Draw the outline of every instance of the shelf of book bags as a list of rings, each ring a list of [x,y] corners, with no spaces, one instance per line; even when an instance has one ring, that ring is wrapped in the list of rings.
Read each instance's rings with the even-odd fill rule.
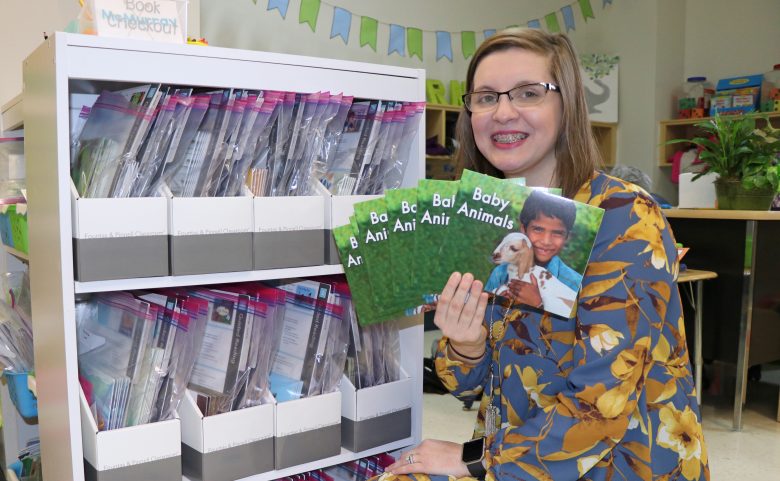
[[[156,43],[57,33],[47,40],[24,61],[26,150],[28,162],[29,207],[36,213],[30,223],[31,273],[39,411],[44,469],[65,480],[181,479],[182,441],[193,433],[181,422],[193,420],[203,433],[221,422],[196,416],[100,432],[79,388],[75,320],[75,296],[81,293],[237,282],[251,280],[321,275],[342,272],[326,247],[332,206],[329,194],[307,199],[234,197],[222,199],[174,198],[166,195],[150,198],[106,199],[78,197],[70,177],[69,94],[97,94],[112,87],[154,83],[303,92],[324,91],[348,93],[354,97],[418,102],[424,98],[424,70],[218,48]],[[357,453],[341,448],[325,459],[280,461],[277,452],[273,470],[248,477],[254,480],[272,479],[411,445],[421,439],[421,397],[412,395],[410,436]],[[422,328],[419,318],[410,318],[401,333],[404,343],[404,370],[408,373],[413,393],[422,393]],[[417,132],[402,185],[413,186],[423,173],[423,133]],[[279,430],[280,411],[275,407],[274,439],[276,445],[285,432]],[[305,231],[302,246],[291,246],[292,230]],[[293,254],[287,249],[307,249],[317,242],[309,257]],[[202,449],[224,443],[201,437]],[[275,247],[255,255],[266,241]],[[332,395],[341,410],[341,392]],[[311,220],[302,217],[316,212]]]

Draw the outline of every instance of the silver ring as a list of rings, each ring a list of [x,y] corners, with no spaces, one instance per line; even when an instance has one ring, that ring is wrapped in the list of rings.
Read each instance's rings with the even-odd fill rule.
[[[414,455],[410,453],[406,458],[407,464],[414,464]]]

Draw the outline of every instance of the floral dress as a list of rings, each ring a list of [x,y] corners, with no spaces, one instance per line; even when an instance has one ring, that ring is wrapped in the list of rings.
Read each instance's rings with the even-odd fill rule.
[[[456,397],[480,395],[492,369],[494,381],[481,402],[475,437],[484,435],[485,410],[491,397],[500,410],[501,426],[487,440],[487,480],[648,480],[709,480],[709,469],[685,336],[680,295],[675,281],[678,273],[675,239],[657,204],[642,189],[601,173],[597,173],[580,190],[574,199],[606,209],[586,270],[573,319],[564,319],[519,307],[489,304],[485,322],[489,327],[488,353],[478,365],[472,367],[447,359],[445,338],[439,343],[435,364],[440,378]]]

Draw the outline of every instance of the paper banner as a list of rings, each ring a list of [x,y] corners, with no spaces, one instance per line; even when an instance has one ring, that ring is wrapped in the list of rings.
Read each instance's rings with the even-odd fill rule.
[[[334,7],[332,26],[330,36],[331,39],[337,36],[340,36],[345,44],[348,44],[351,25],[352,13],[345,9],[338,7]]]
[[[405,39],[405,29],[402,25],[391,24],[390,29],[388,51],[388,55],[397,52],[400,56],[404,57],[406,56]]]
[[[555,33],[560,33],[560,28],[557,17],[556,13],[552,12],[544,17],[547,28],[550,32]]]
[[[476,49],[476,41],[475,32],[471,31],[462,31],[461,34],[461,46],[464,59],[467,59],[473,55]]]
[[[451,33],[444,31],[436,31],[437,48],[436,61],[444,57],[448,58],[451,62],[453,59],[452,50]]]
[[[535,19],[528,21],[527,25],[530,29],[531,28],[541,29],[541,24],[539,19]]]
[[[496,34],[496,29],[486,29],[483,31],[484,37],[486,39]]]
[[[407,43],[409,55],[409,59],[416,55],[420,60],[423,60],[422,34],[422,30],[417,28],[407,28]]]
[[[315,32],[316,30],[317,19],[320,7],[320,0],[301,0],[301,3],[299,15],[299,23],[308,23],[312,31]]]
[[[283,19],[286,19],[286,17],[289,5],[289,0],[268,0],[267,11],[270,11],[274,9],[278,10]]]
[[[563,14],[564,23],[567,33],[571,30],[575,30],[575,23],[574,19],[573,12],[571,5],[568,5],[561,8],[562,16]]]
[[[368,44],[376,52],[377,40],[378,20],[364,16],[361,17],[360,38],[360,46],[362,47]]]
[[[579,0],[579,3],[583,18],[586,22],[588,18],[595,18],[590,1],[591,0]]]

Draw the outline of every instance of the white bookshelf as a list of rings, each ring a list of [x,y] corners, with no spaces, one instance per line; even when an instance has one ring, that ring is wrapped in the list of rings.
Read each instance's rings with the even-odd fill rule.
[[[221,48],[164,44],[58,33],[48,39],[24,61],[24,110],[28,185],[32,303],[43,469],[47,479],[52,476],[61,481],[85,480],[76,349],[75,294],[105,291],[246,281],[339,273],[340,266],[327,265],[301,268],[185,276],[172,276],[89,282],[74,282],[69,157],[68,95],[71,89],[84,90],[111,82],[124,85],[155,82],[206,87],[340,92],[357,97],[419,102],[425,98],[425,79],[423,70]],[[269,479],[348,461],[379,452],[397,449],[418,442],[421,434],[422,384],[422,319],[408,319],[401,332],[403,367],[413,380],[415,394],[412,409],[412,437],[362,453],[341,452],[338,456],[276,472],[244,478],[255,481]],[[404,186],[414,186],[424,175],[424,123],[418,132],[404,180]]]

